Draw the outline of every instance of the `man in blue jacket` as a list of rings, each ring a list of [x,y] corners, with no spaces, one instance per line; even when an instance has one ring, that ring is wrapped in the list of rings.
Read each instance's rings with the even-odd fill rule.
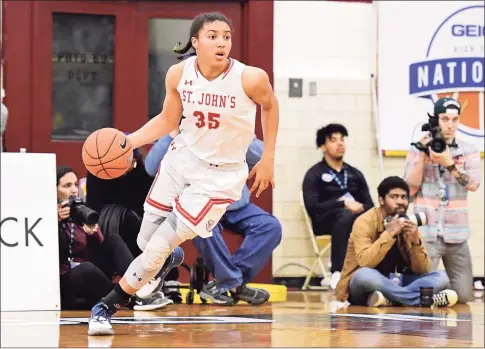
[[[243,190],[241,199],[229,206],[225,214],[219,223],[213,230],[213,237],[205,238],[196,237],[193,241],[205,264],[214,276],[215,280],[203,286],[200,297],[206,299],[210,299],[214,304],[233,305],[240,300],[255,305],[262,304],[268,301],[270,295],[266,290],[248,287],[247,283],[257,275],[271,256],[273,251],[279,244],[282,234],[282,228],[277,218],[250,202],[250,193],[246,185]],[[150,150],[145,160],[146,173],[154,177],[161,161],[165,155],[171,142],[178,132],[174,131],[169,135],[160,139]],[[244,241],[238,250],[232,256],[222,237],[222,232],[224,228],[243,235]],[[263,149],[263,143],[255,137],[249,147],[246,158],[250,170],[260,160]]]

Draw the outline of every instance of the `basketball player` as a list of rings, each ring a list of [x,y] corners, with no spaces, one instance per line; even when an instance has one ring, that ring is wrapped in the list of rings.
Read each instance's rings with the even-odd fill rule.
[[[278,124],[278,104],[266,73],[258,68],[247,66],[229,57],[231,46],[231,23],[227,17],[219,13],[207,13],[195,18],[190,29],[190,40],[183,49],[174,51],[187,59],[171,67],[166,76],[166,95],[162,112],[137,131],[127,136],[134,149],[159,139],[178,127],[181,116],[180,134],[175,138],[161,164],[155,180],[145,202],[145,212],[138,239],[139,246],[144,252],[134,260],[117,286],[92,309],[88,335],[110,335],[114,333],[111,324],[111,318],[117,309],[157,274],[172,251],[183,242],[197,237],[209,237],[229,205],[240,198],[246,180],[254,176],[255,180],[250,190],[258,196],[270,185],[274,187],[273,174],[275,147]],[[254,136],[257,103],[262,107],[262,124],[264,135],[264,146],[262,158],[249,174],[245,158],[248,147]],[[186,54],[192,48],[196,54]]]

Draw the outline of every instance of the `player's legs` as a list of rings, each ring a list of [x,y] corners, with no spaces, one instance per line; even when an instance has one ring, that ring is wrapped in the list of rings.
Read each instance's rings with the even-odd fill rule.
[[[182,264],[184,257],[184,253],[181,247],[177,246],[172,252],[156,275],[143,287],[136,292],[135,310],[153,310],[158,309],[172,302],[171,300],[165,298],[163,294],[159,292],[163,285],[164,285],[165,279],[172,270]],[[144,251],[149,241],[162,222],[165,221],[165,217],[161,217],[149,212],[146,212],[143,219],[138,238],[138,243],[140,250]]]
[[[160,166],[159,171],[152,185],[145,204],[145,213],[137,240],[138,245],[143,252],[133,261],[118,285],[93,308],[90,324],[89,334],[97,335],[113,333],[110,322],[110,318],[122,304],[127,303],[131,296],[158,274],[170,254],[178,245],[192,236],[192,232],[187,233],[182,224],[177,224],[177,220],[172,213],[171,205],[173,198],[181,192],[187,183],[182,175],[183,169],[174,159],[172,149],[167,154]],[[183,165],[183,152],[177,156]],[[171,213],[173,219],[167,220]]]
[[[187,183],[183,175],[186,152],[182,146],[175,146],[170,148],[160,165],[157,173],[144,205],[145,212],[140,230],[137,239],[137,243],[141,251],[144,251],[152,236],[168,215],[172,210],[172,205],[174,198],[180,194]],[[164,279],[167,274],[172,268],[181,264],[183,260],[183,252],[180,248],[176,248],[165,265],[161,268],[160,272],[141,289],[137,292],[137,296],[143,299],[147,299],[161,288]],[[177,152],[177,159],[173,156]]]
[[[131,264],[118,285],[93,308],[89,325],[88,335],[107,335],[114,334],[110,322],[111,317],[121,305],[125,303],[141,288],[158,273],[173,250],[183,242],[194,238],[196,235],[192,230],[179,220],[174,213],[170,213],[162,224],[157,229],[147,244],[142,254],[137,257]]]

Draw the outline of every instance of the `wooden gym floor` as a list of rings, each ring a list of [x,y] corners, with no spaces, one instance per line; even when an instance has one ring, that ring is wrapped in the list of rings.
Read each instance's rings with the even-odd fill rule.
[[[255,307],[244,304],[231,307],[195,304],[170,305],[158,312],[120,311],[113,321],[116,336],[102,337],[87,337],[87,323],[89,311],[40,312],[2,312],[1,317],[1,347],[15,347],[208,347],[484,347],[484,314],[483,291],[474,303],[436,310],[404,307],[380,308],[354,307],[332,314],[330,310],[332,295],[326,292],[288,292],[288,301]]]

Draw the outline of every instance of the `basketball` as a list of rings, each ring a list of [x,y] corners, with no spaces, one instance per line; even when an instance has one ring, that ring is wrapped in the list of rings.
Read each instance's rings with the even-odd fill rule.
[[[133,148],[125,134],[118,130],[113,128],[103,128],[92,133],[86,140],[83,146],[82,153],[82,159],[85,166],[88,171],[95,176],[102,179],[113,179],[122,176],[131,166],[133,158]]]

